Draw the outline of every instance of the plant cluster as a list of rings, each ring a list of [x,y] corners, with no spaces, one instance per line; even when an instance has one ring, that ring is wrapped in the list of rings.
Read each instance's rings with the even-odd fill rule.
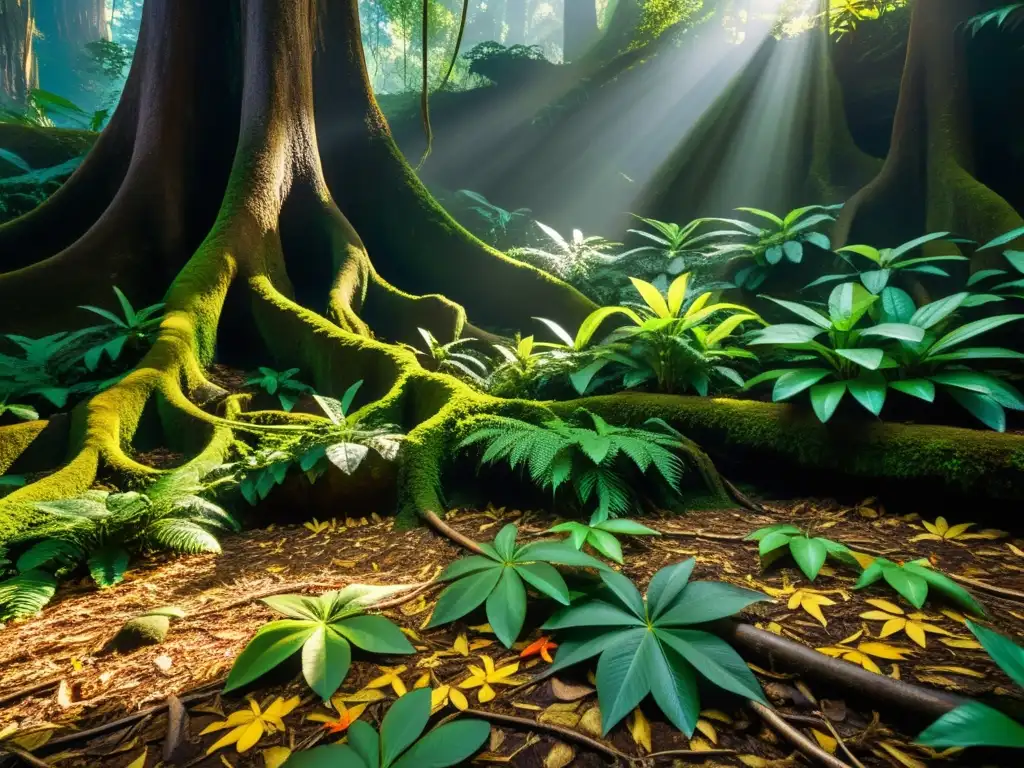
[[[14,334],[4,336],[17,352],[13,354],[0,354],[0,401],[19,418],[34,418],[40,404],[61,410],[73,397],[97,392],[116,382],[118,365],[129,350],[137,356],[152,342],[164,304],[156,304],[136,311],[124,294],[115,286],[114,291],[121,309],[122,315],[97,307],[85,305],[81,308],[107,321],[102,324],[71,332],[62,332],[36,339]]]
[[[277,396],[283,410],[290,412],[301,397],[306,394],[315,394],[314,388],[294,378],[299,372],[300,368],[293,368],[282,371],[277,371],[268,367],[260,366],[257,373],[245,381],[246,386],[255,386],[272,396]]]

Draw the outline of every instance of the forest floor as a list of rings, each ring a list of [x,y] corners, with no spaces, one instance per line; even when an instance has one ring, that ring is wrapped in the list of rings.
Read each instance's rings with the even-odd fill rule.
[[[84,581],[65,585],[42,615],[10,625],[0,632],[0,749],[5,728],[49,727],[38,765],[150,768],[167,764],[190,766],[277,766],[289,750],[344,738],[308,716],[327,712],[298,676],[298,662],[264,678],[250,695],[264,705],[277,696],[301,696],[301,705],[286,718],[287,731],[268,735],[242,756],[231,746],[207,756],[203,754],[223,733],[201,736],[202,729],[247,704],[243,696],[218,694],[233,660],[260,626],[275,617],[257,598],[282,592],[321,592],[350,583],[397,584],[426,581],[463,553],[429,528],[395,532],[392,520],[374,517],[253,529],[224,539],[222,556],[154,556],[139,563],[119,586],[99,592]],[[767,503],[765,515],[738,510],[694,511],[682,516],[643,520],[665,535],[625,540],[625,573],[642,586],[663,565],[695,557],[694,579],[717,579],[767,591],[777,600],[749,608],[742,618],[814,648],[856,647],[870,641],[879,673],[969,696],[1013,696],[1012,685],[974,641],[958,612],[926,604],[924,649],[902,631],[880,639],[881,622],[861,615],[884,609],[913,611],[882,583],[854,592],[855,573],[830,561],[812,586],[787,559],[762,572],[755,543],[741,541],[752,530],[776,522],[797,523],[836,540],[898,560],[929,557],[948,573],[1024,592],[1024,542],[1003,532],[972,527],[950,540],[914,539],[927,531],[918,515],[894,516],[873,499],[848,507],[831,500],[805,499]],[[377,724],[388,700],[407,687],[462,683],[483,654],[497,665],[520,664],[493,702],[478,704],[476,688],[465,691],[471,708],[522,719],[519,723],[493,722],[490,742],[474,764],[559,767],[607,765],[610,757],[556,729],[569,729],[634,759],[675,749],[686,751],[637,765],[692,765],[779,768],[807,762],[738,701],[705,698],[699,731],[691,741],[669,726],[650,700],[601,740],[596,694],[584,673],[523,685],[547,664],[537,655],[520,658],[521,649],[538,638],[539,616],[528,615],[523,638],[510,652],[497,642],[481,612],[468,622],[426,631],[436,589],[386,612],[413,639],[417,655],[369,660],[357,654],[341,692],[352,712]],[[830,751],[838,748],[824,716],[845,746],[866,766],[920,766],[961,761],[959,754],[941,754],[912,745],[913,735],[876,713],[779,669],[753,667],[774,706]],[[522,535],[537,535],[551,525],[550,514],[490,508],[450,513],[448,523],[469,537],[488,541],[507,521],[519,524]],[[125,621],[160,606],[178,606],[187,616],[173,621],[165,642],[124,653],[106,651],[108,642]],[[976,591],[996,629],[1015,637],[1024,634],[1024,604]],[[181,701],[188,714],[183,718],[169,716]]]

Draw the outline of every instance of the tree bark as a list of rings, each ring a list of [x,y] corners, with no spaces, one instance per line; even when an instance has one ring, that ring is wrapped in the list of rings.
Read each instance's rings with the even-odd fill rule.
[[[35,34],[35,18],[33,0],[0,0],[0,88],[7,99],[17,105],[22,105],[31,89],[38,87],[38,63],[34,55],[33,46]]]
[[[963,23],[969,18],[993,7],[993,0],[932,0],[917,2],[913,10],[908,49],[890,147],[884,166],[876,177],[848,201],[837,224],[834,239],[837,246],[850,241],[869,241],[881,246],[892,246],[931,231],[947,231],[984,241],[1022,225],[1022,217],[1006,201],[975,178],[971,102],[967,77],[966,38]]]

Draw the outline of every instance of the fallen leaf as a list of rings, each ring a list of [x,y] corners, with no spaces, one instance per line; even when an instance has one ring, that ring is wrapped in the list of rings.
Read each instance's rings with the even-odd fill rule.
[[[575,752],[572,747],[562,742],[556,742],[545,758],[544,763],[544,768],[564,768],[572,763],[575,758]]]
[[[406,686],[399,676],[407,670],[406,665],[395,667],[378,666],[378,668],[385,673],[369,682],[366,687],[372,689],[378,689],[390,686],[398,697],[404,696],[407,692]]]
[[[970,638],[948,637],[950,638],[943,637],[938,640],[948,647],[960,649],[980,649],[983,647],[975,640]]]
[[[701,718],[696,722],[696,730],[700,732],[707,737],[710,742],[714,744],[718,744],[718,734],[712,723],[705,719]]]
[[[960,666],[949,666],[940,665],[936,666],[923,666],[919,668],[923,671],[930,672],[943,672],[952,674],[956,674],[983,679],[985,678],[985,674],[981,672]]]
[[[66,709],[74,705],[71,686],[68,684],[66,680],[61,680],[58,688],[57,697],[57,702],[60,707]]]
[[[468,709],[469,705],[467,698],[463,693],[456,688],[449,685],[443,685],[432,691],[431,700],[431,708],[432,714],[450,704],[457,710],[462,711]]]
[[[835,605],[835,602],[823,594],[807,589],[798,589],[793,593],[788,602],[787,606],[789,610],[795,610],[799,607],[818,621],[823,627],[827,627],[827,622],[821,610],[821,606],[828,606]]]
[[[566,683],[557,678],[552,678],[551,683],[552,693],[557,700],[570,702],[581,699],[594,693],[594,688],[587,686],[576,684]]]
[[[148,748],[144,748],[141,754],[135,759],[128,764],[125,768],[144,768],[148,752]]]
[[[702,738],[697,737],[689,739],[689,746],[691,751],[696,752],[704,752],[712,750],[714,747]]]
[[[833,737],[816,729],[812,728],[811,730],[812,734],[820,747],[830,754],[834,755],[838,746],[838,741]]]
[[[638,708],[634,710],[634,717],[629,727],[630,733],[635,743],[648,753],[652,752],[651,731],[651,727],[649,722],[640,709]]]
[[[264,763],[264,768],[281,768],[290,757],[292,753],[289,748],[281,746],[275,746],[262,751],[262,756]]]
[[[484,662],[484,670],[472,665],[468,665],[471,677],[459,684],[459,688],[468,688],[481,687],[478,697],[479,703],[486,703],[494,699],[496,695],[491,685],[511,685],[515,683],[510,679],[519,669],[518,662],[496,669],[493,660],[488,656],[480,654],[479,658]]]
[[[914,642],[922,648],[927,648],[926,633],[952,635],[947,630],[920,620],[927,615],[920,613],[907,615],[897,606],[889,604],[889,608],[860,614],[860,618],[868,620],[885,622],[879,633],[879,638],[885,638],[902,631]],[[887,601],[867,601],[874,603],[883,603]]]
[[[233,744],[238,753],[243,753],[255,746],[264,735],[285,731],[286,727],[282,719],[300,704],[300,697],[296,696],[286,700],[278,697],[265,709],[261,709],[258,703],[250,699],[248,708],[243,708],[231,714],[226,720],[213,723],[203,730],[200,735],[204,735],[226,729],[230,729],[227,734],[208,748],[206,754],[210,754]]]
[[[579,725],[580,730],[595,737],[599,737],[602,735],[601,714],[599,707],[594,706],[584,712],[580,720]]]
[[[906,768],[928,768],[922,761],[916,759],[900,749],[896,744],[888,741],[882,741],[879,745],[882,749],[895,759]]]
[[[575,710],[578,705],[571,703],[555,703],[547,707],[537,718],[538,722],[570,728],[575,728],[579,722],[581,717]]]

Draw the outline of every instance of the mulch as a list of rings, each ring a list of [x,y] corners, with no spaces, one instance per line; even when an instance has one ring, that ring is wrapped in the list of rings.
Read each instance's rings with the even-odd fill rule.
[[[408,584],[429,580],[462,552],[427,528],[395,532],[391,519],[338,517],[329,526],[272,526],[226,537],[222,556],[152,556],[139,562],[118,587],[99,591],[84,580],[64,586],[42,615],[0,629],[0,731],[14,722],[22,729],[51,724],[60,766],[156,767],[169,737],[178,743],[178,764],[202,766],[265,766],[265,751],[275,746],[298,747],[338,740],[305,716],[322,708],[291,665],[267,677],[249,694],[266,705],[274,696],[300,695],[303,704],[286,718],[287,733],[265,736],[253,750],[241,756],[231,747],[206,757],[203,753],[221,734],[198,736],[204,727],[246,704],[242,696],[216,694],[233,661],[258,628],[275,615],[252,597],[274,591],[320,592],[349,583]],[[961,539],[910,541],[927,532],[917,515],[893,515],[872,499],[849,507],[829,500],[805,499],[770,504],[765,516],[737,510],[710,510],[645,521],[666,535],[625,540],[625,574],[643,586],[658,568],[692,556],[696,561],[693,579],[717,579],[775,593],[777,600],[748,609],[744,619],[814,648],[855,646],[864,641],[885,643],[901,651],[902,660],[874,659],[883,674],[968,696],[1015,697],[1022,695],[980,649],[957,647],[972,638],[955,609],[930,600],[919,620],[935,628],[922,649],[902,632],[880,639],[881,622],[860,617],[876,608],[865,600],[885,600],[915,612],[883,584],[854,592],[855,572],[831,561],[813,585],[786,559],[762,572],[755,544],[739,540],[754,529],[775,522],[793,522],[825,536],[899,560],[929,557],[946,572],[1024,592],[1024,542],[998,531],[970,527]],[[356,655],[342,691],[357,693],[385,667],[405,666],[399,677],[410,688],[427,674],[432,686],[464,681],[476,654],[489,654],[497,665],[522,661],[517,677],[524,681],[545,662],[504,649],[488,631],[482,611],[465,622],[426,631],[435,591],[386,612],[414,638],[416,656],[385,658]],[[912,746],[913,735],[889,717],[797,678],[783,668],[754,667],[772,703],[798,721],[824,713],[863,765],[915,768],[940,760],[947,765],[973,763],[972,752],[944,755]],[[778,768],[805,760],[736,700],[708,695],[701,731],[691,741],[669,726],[650,700],[641,708],[650,726],[650,750],[732,750],[734,754],[711,753],[702,764]],[[496,688],[499,697],[482,706],[468,689],[471,707],[575,730],[636,758],[647,753],[642,724],[630,715],[604,739],[593,729],[597,699],[585,670],[534,686]],[[490,742],[476,763],[527,766],[554,764],[571,752],[571,766],[607,765],[607,757],[548,730],[494,723]],[[105,650],[107,643],[125,621],[155,607],[181,607],[187,618],[173,621],[166,642],[122,654]],[[451,513],[449,523],[466,536],[487,541],[507,522],[517,522],[523,535],[537,535],[552,524],[550,514],[488,508]],[[170,736],[167,712],[158,712],[93,738],[62,742],[78,730],[97,728],[166,701],[169,695],[184,697],[207,685],[205,697],[187,699],[191,717],[186,730]],[[1019,639],[1024,633],[1024,604],[975,591],[988,610],[993,628]],[[831,603],[821,606],[825,624],[800,608],[786,607],[795,590],[803,588],[826,594]],[[522,640],[534,640],[544,612],[530,612]],[[388,701],[371,702],[362,717],[377,725]],[[452,650],[461,632],[472,646],[469,659]],[[48,681],[52,687],[8,701],[11,694]],[[682,764],[692,764],[698,756],[689,751]],[[679,756],[657,761],[669,766]]]

